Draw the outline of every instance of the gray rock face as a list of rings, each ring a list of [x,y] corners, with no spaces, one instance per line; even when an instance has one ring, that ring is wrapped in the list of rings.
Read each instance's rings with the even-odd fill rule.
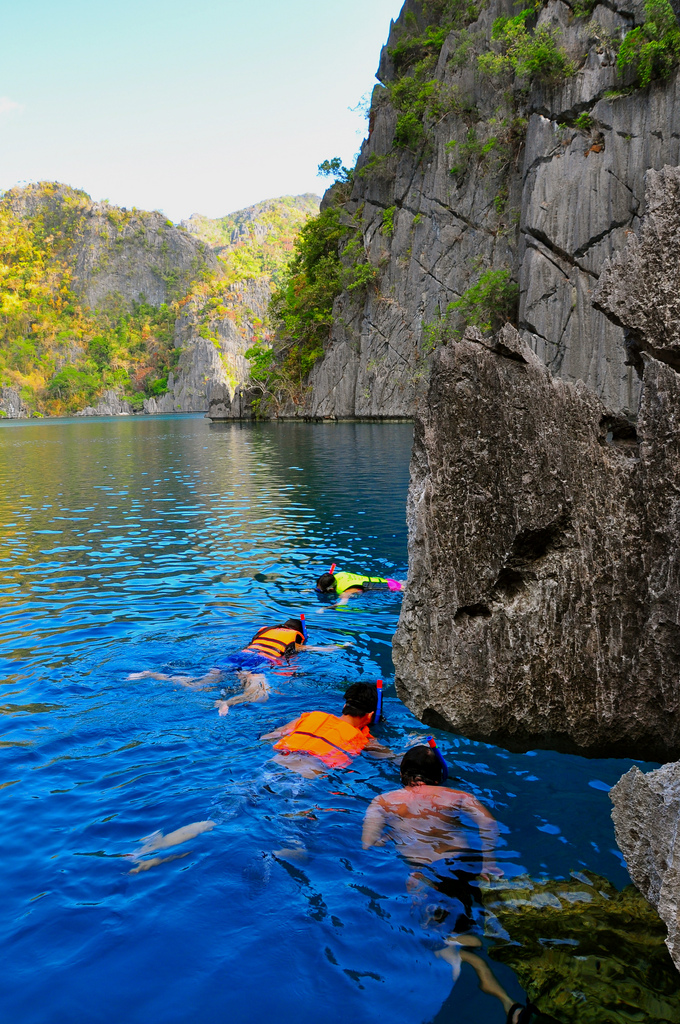
[[[0,415],[10,419],[18,419],[27,418],[30,414],[18,391],[11,387],[3,385],[0,389]]]
[[[423,326],[474,283],[484,269],[508,266],[520,284],[519,324],[522,335],[554,375],[573,382],[581,379],[615,412],[635,417],[640,399],[640,380],[628,360],[621,327],[591,303],[604,263],[623,247],[645,209],[644,178],[647,169],[680,164],[678,75],[628,95],[606,96],[618,86],[612,41],[641,20],[643,3],[625,0],[595,6],[591,19],[577,18],[562,0],[549,0],[539,20],[558,29],[562,46],[582,64],[578,73],[557,88],[534,87],[516,108],[507,105],[503,86],[476,72],[476,55],[487,47],[495,17],[517,12],[506,0],[492,0],[475,24],[447,38],[434,75],[457,101],[446,116],[428,124],[428,146],[415,152],[392,144],[397,115],[386,88],[375,87],[368,138],[363,144],[347,215],[360,218],[365,251],[380,275],[366,293],[345,292],[335,301],[335,323],[324,359],[311,371],[311,395],[303,411],[313,416],[406,415],[413,413],[418,382],[427,372],[427,354],[423,346]],[[396,74],[390,54],[409,16],[425,24],[419,0],[407,0],[380,59],[379,78],[389,86]],[[502,119],[515,117],[518,110],[528,121],[525,140],[505,141]],[[387,236],[382,227],[383,211],[394,208],[394,233]],[[584,111],[591,116],[591,127],[578,130],[573,123]],[[493,136],[501,141],[484,156],[478,152]],[[480,146],[470,153],[470,130]]]
[[[127,402],[122,399],[118,391],[112,389],[105,392],[99,400],[96,406],[89,406],[76,413],[76,416],[82,417],[101,416],[125,416],[133,414],[132,406]]]
[[[203,270],[216,270],[218,265],[216,258],[209,248],[182,229],[175,226],[160,212],[122,212],[105,204],[94,203],[86,215],[83,237],[79,239],[75,272],[76,289],[91,308],[98,308],[115,296],[125,301],[144,301],[156,307],[183,294]]]
[[[612,817],[615,827],[617,843],[625,858],[629,872],[636,886],[657,911],[669,930],[666,942],[676,967],[680,970],[680,871],[676,857],[677,832],[680,819],[680,762],[668,764],[657,770],[644,774],[635,766],[620,779],[610,792],[613,805]]]
[[[594,302],[611,320],[623,327],[629,358],[640,368],[639,352],[648,352],[680,369],[680,270],[678,262],[680,255],[680,168],[666,166],[661,172],[649,171],[646,177],[646,197],[647,211],[639,236],[631,235],[624,250],[619,250],[605,266],[594,294]]]
[[[680,500],[680,422],[680,378],[672,368],[645,354],[638,431],[604,405],[586,386],[555,379],[514,329],[507,327],[490,343],[473,331],[437,355],[429,390],[417,418],[409,497],[409,578],[394,646],[397,692],[422,720],[513,749],[545,747],[601,756],[625,755],[664,761],[680,755]]]

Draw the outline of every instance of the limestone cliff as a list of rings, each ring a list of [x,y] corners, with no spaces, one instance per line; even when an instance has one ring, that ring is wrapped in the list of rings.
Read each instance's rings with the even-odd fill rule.
[[[491,343],[472,330],[440,353],[416,425],[409,498],[409,579],[394,647],[397,692],[422,720],[514,749],[546,747],[602,756],[631,756],[663,761],[680,755],[679,687],[680,651],[680,518],[676,496],[680,482],[680,378],[672,368],[645,354],[641,407],[636,430],[610,410],[584,385],[555,379],[509,325]]]
[[[433,0],[407,0],[383,51],[370,111],[369,132],[355,169],[350,196],[341,205],[345,223],[360,226],[362,248],[378,276],[366,289],[346,288],[335,301],[333,326],[322,357],[310,373],[310,391],[297,412],[316,416],[411,415],[418,383],[426,375],[433,330],[450,302],[459,300],[489,270],[507,269],[520,288],[516,322],[524,339],[556,376],[571,382],[582,380],[612,411],[635,418],[640,398],[639,376],[628,362],[622,328],[591,304],[604,263],[637,228],[645,209],[644,178],[646,170],[680,163],[677,73],[644,89],[632,88],[634,75],[616,71],[616,53],[625,34],[643,19],[643,5],[635,0],[615,0],[602,4],[549,1],[540,7],[532,32],[546,31],[568,59],[564,74],[525,76],[481,73],[478,57],[500,49],[492,34],[497,17],[517,14],[517,6],[503,0],[464,6]]]

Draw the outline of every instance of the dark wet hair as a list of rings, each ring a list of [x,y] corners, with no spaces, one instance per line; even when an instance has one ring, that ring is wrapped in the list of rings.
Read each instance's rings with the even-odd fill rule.
[[[282,624],[282,628],[287,628],[292,629],[296,631],[304,636],[303,622],[299,619],[290,619]]]
[[[317,580],[316,589],[324,593],[328,593],[334,591],[336,588],[336,583],[335,576],[327,571]]]
[[[345,705],[343,709],[343,713],[355,717],[360,717],[371,712],[376,712],[378,703],[377,686],[364,683],[354,683],[349,686],[345,693]]]
[[[401,781],[405,787],[418,781],[432,785],[440,785],[443,780],[443,772],[441,763],[435,750],[428,746],[418,745],[407,751],[402,760],[400,767]]]

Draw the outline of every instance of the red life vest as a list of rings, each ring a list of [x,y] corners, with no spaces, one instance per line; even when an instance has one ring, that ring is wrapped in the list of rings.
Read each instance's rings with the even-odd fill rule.
[[[305,640],[302,634],[293,629],[281,626],[262,627],[244,650],[264,655],[270,658],[277,658],[288,657],[296,651],[296,644],[304,644]]]
[[[368,726],[360,730],[337,716],[318,711],[303,714],[298,721],[294,731],[280,740],[274,745],[274,749],[286,753],[300,752],[309,754],[320,759],[323,763],[332,768],[347,767],[351,762],[352,757],[358,755],[366,746],[371,738]]]

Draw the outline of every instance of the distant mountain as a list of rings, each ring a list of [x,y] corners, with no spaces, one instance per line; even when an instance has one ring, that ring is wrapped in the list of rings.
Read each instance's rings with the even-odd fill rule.
[[[297,233],[308,218],[319,213],[320,197],[309,193],[300,196],[287,196],[263,201],[247,208],[214,220],[195,213],[181,226],[209,246],[227,266],[232,267],[236,273],[244,272],[251,276],[267,276],[277,282],[290,257]]]
[[[308,216],[317,212],[319,200],[311,195],[270,200],[214,221],[195,215],[183,226],[176,226],[161,214],[94,202],[85,192],[51,181],[9,190],[0,196],[0,415],[119,414],[142,410],[149,412],[204,411],[213,384],[234,386],[248,376],[248,363],[243,354],[265,330],[266,310],[274,283],[290,258],[295,236]]]

